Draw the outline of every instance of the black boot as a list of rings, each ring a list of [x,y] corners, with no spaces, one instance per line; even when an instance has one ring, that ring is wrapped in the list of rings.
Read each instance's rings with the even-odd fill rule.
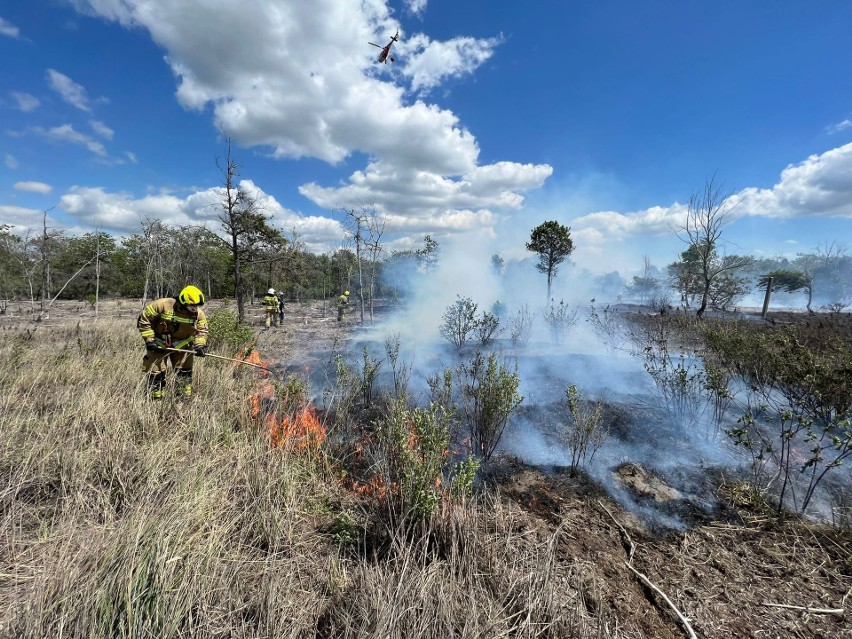
[[[147,376],[147,384],[149,391],[149,397],[154,400],[161,400],[165,395],[165,388],[166,376],[164,372],[149,372]]]

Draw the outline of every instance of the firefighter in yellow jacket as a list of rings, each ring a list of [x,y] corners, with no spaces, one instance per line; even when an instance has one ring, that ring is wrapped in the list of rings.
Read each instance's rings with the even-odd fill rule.
[[[143,368],[147,375],[148,388],[152,399],[162,399],[165,394],[166,371],[170,360],[175,371],[177,395],[187,398],[192,397],[192,373],[194,358],[193,354],[169,352],[163,349],[172,348],[193,351],[195,356],[205,357],[208,332],[207,318],[201,308],[205,300],[202,291],[194,286],[186,286],[176,298],[164,298],[153,301],[144,308],[137,321],[138,330],[145,343],[146,351],[143,361]]]
[[[349,291],[347,290],[342,294],[338,297],[337,304],[337,321],[340,322],[343,320],[344,312],[349,303]]]
[[[272,325],[277,325],[280,306],[278,297],[276,297],[274,288],[269,288],[267,294],[263,299],[263,302],[265,306],[265,325],[267,329]]]

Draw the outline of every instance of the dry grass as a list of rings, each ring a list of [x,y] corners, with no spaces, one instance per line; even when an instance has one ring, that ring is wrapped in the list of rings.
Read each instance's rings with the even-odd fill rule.
[[[367,544],[371,510],[338,483],[327,459],[269,447],[268,438],[250,418],[247,398],[257,380],[254,374],[204,360],[195,375],[196,396],[189,403],[147,401],[140,367],[142,347],[127,320],[103,319],[96,325],[68,324],[35,331],[5,327],[0,347],[0,634],[4,637],[605,637],[620,636],[613,622],[589,612],[583,602],[596,596],[581,578],[582,566],[557,557],[554,549],[561,533],[530,529],[515,510],[497,501],[484,505],[450,503],[414,538],[389,530],[380,551]],[[360,530],[355,543],[340,545],[328,531],[343,508],[359,513]]]

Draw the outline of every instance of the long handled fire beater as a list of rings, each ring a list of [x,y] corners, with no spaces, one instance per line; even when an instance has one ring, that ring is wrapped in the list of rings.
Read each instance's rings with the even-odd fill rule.
[[[214,354],[207,352],[204,356],[232,362],[239,364],[251,366],[265,371],[272,374],[272,370],[264,366],[243,360],[223,356]],[[195,354],[196,351],[176,348],[166,347],[161,350],[168,352],[183,353],[191,355]]]

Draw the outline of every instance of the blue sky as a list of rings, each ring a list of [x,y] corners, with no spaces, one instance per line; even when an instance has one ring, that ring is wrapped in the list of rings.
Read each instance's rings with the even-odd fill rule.
[[[20,231],[41,226],[41,210],[50,209],[50,224],[76,234],[99,227],[122,236],[138,231],[143,218],[216,226],[215,202],[222,179],[215,162],[225,151],[223,131],[232,138],[244,188],[252,190],[279,227],[297,231],[311,249],[324,252],[342,243],[341,207],[369,205],[385,217],[388,248],[417,246],[427,232],[444,244],[476,242],[509,259],[522,258],[530,229],[550,218],[572,227],[577,265],[595,271],[639,272],[644,254],[661,267],[684,249],[671,230],[683,220],[685,202],[714,174],[738,206],[725,234],[728,251],[766,256],[806,252],[830,240],[852,240],[852,2],[521,2],[385,0],[48,0],[9,0],[0,10],[0,115],[0,221]],[[379,65],[369,41],[384,43],[399,28],[395,64]]]

